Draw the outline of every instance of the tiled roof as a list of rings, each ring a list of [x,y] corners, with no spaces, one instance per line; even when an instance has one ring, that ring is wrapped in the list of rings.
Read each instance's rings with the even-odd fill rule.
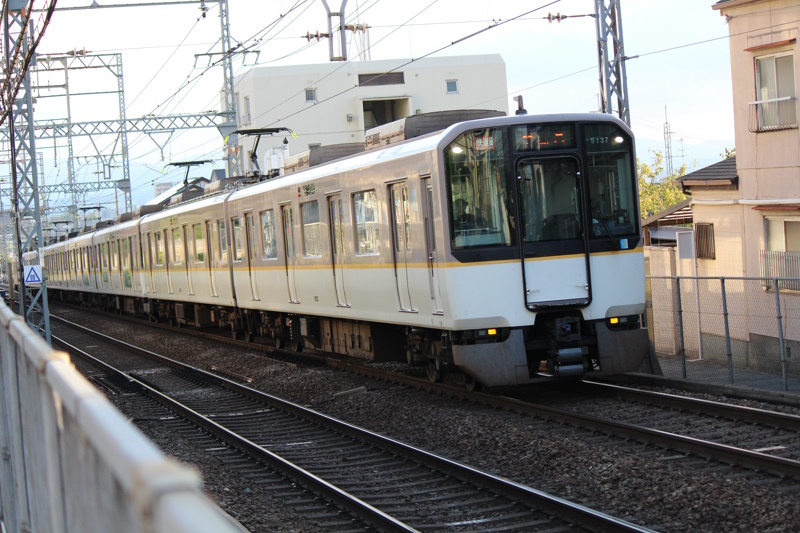
[[[736,158],[732,157],[690,173],[683,176],[677,180],[685,189],[687,186],[708,185],[715,185],[715,183],[729,185],[736,185],[738,182],[738,175],[736,167]]]

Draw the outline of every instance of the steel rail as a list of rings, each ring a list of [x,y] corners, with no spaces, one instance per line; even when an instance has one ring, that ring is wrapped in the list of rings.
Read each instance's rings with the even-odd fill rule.
[[[111,366],[97,358],[53,335],[52,340],[64,347],[67,351],[91,362],[113,376],[116,381],[125,383],[133,390],[146,395],[223,440],[232,443],[240,449],[257,459],[263,461],[290,478],[298,481],[310,490],[337,504],[373,526],[383,531],[406,533],[419,531],[386,514],[371,505],[324,480],[278,455],[237,434],[133,377]]]
[[[625,399],[630,399],[682,409],[689,409],[708,414],[759,424],[800,431],[800,416],[744,406],[722,403],[703,399],[688,397],[653,391],[648,391],[588,380],[584,380],[581,385],[591,391],[589,392]]]

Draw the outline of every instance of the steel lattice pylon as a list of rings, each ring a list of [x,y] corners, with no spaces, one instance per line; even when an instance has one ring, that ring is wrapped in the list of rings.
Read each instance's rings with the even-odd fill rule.
[[[614,114],[613,101],[617,100],[617,112],[620,118],[630,127],[630,107],[627,88],[624,48],[620,7],[620,0],[595,0],[600,76],[601,102],[601,111],[610,114]]]
[[[20,279],[19,304],[19,314],[24,317],[29,326],[42,335],[50,344],[50,326],[45,276],[38,279],[39,283],[25,283],[23,254],[34,251],[38,253],[37,265],[42,258],[42,228],[40,215],[38,173],[35,156],[32,94],[29,74],[24,61],[12,61],[12,57],[27,57],[31,51],[33,23],[26,29],[25,2],[9,1],[4,18],[5,41],[4,45],[7,80],[9,85],[18,80],[22,80],[19,91],[13,101],[7,101],[9,115],[7,120],[12,159],[12,178],[14,193],[12,209],[16,232],[15,240]]]

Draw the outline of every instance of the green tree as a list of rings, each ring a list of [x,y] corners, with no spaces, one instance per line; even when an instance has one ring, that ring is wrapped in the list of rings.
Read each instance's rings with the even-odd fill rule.
[[[675,174],[659,179],[658,176],[664,172],[664,163],[663,152],[654,149],[651,164],[644,163],[637,157],[637,167],[640,201],[640,209],[642,220],[682,201],[686,198],[675,180],[686,174],[687,168],[686,162],[681,166]]]
[[[735,147],[732,149],[724,148],[724,153],[719,155],[725,159],[730,159],[736,156],[736,149]]]

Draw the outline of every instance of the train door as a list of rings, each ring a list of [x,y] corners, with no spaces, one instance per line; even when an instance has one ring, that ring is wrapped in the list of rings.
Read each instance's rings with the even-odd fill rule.
[[[138,290],[135,275],[138,270],[138,265],[135,260],[137,256],[135,249],[137,239],[132,236],[127,238],[127,245],[128,249],[126,253],[128,257],[129,269],[128,275],[130,279],[130,283],[129,287],[134,291]]]
[[[286,262],[287,284],[289,299],[290,303],[299,303],[295,281],[295,261],[296,261],[294,232],[293,210],[291,205],[285,205],[281,206],[283,227],[285,258]]]
[[[438,260],[435,236],[434,215],[433,188],[432,181],[429,176],[424,176],[421,181],[423,194],[422,195],[426,252],[430,293],[435,306],[434,314],[443,314],[443,309],[439,290],[438,267]]]
[[[343,209],[342,200],[340,195],[333,195],[328,198],[330,225],[329,223],[331,243],[331,257],[333,270],[334,286],[338,306],[349,307],[345,289],[345,274],[344,269],[345,257],[344,238]]]
[[[397,292],[401,311],[413,311],[408,276],[408,263],[411,258],[412,245],[410,231],[410,212],[408,198],[408,185],[404,182],[390,185],[391,202],[390,203],[394,261]]]
[[[172,256],[172,260],[175,261],[176,257],[174,247],[174,241],[172,247],[169,244],[169,233],[167,230],[163,230],[164,258],[167,286],[169,294],[173,294],[174,292],[171,275],[170,262],[170,255]],[[169,253],[171,248],[172,250],[172,254]]]
[[[521,159],[517,164],[519,206],[521,219],[518,225],[520,245],[522,249],[523,279],[526,305],[531,310],[557,306],[587,306],[591,300],[588,246],[579,161],[573,156]],[[548,257],[560,258],[557,262],[539,260]]]
[[[209,277],[212,296],[218,296],[215,277],[213,272],[212,257],[212,252],[213,248],[212,243],[212,236],[211,221],[205,221],[206,244],[206,264]],[[220,237],[224,239],[224,236]]]
[[[184,261],[186,280],[188,293],[192,295],[194,294],[191,276],[190,267],[190,259],[194,254],[190,255],[189,236],[187,225],[182,225],[183,239],[183,243]]]
[[[147,233],[147,265],[149,276],[148,274],[149,283],[148,292],[154,293],[155,291],[154,274],[153,269],[154,255],[155,257],[153,245],[152,233]]]
[[[132,265],[130,253],[130,238],[125,238],[121,240],[121,275],[122,283],[121,288],[124,289],[126,288],[131,289],[133,286],[133,280],[131,270]]]
[[[253,300],[259,300],[256,275],[255,269],[253,263],[257,255],[256,248],[255,229],[253,213],[245,213],[245,231],[247,258],[247,263],[251,292],[251,296]]]

